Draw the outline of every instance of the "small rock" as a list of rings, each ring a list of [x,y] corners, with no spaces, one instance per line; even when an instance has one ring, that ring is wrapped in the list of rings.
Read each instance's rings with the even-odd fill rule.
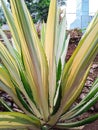
[[[85,86],[89,86],[87,87],[92,86],[93,81],[87,80],[85,84]]]
[[[81,101],[85,96],[85,93],[82,93],[80,96]]]
[[[84,87],[82,91],[82,92],[87,94],[89,91],[90,90],[86,87]]]
[[[94,71],[94,69],[92,67],[90,70],[91,75]]]
[[[90,109],[90,111],[94,111],[94,107],[92,106]]]
[[[23,111],[19,109],[15,108],[13,108],[14,111],[23,113]]]
[[[98,67],[98,64],[93,64],[92,67],[94,69]]]
[[[7,104],[10,108],[12,105],[12,103],[10,101],[6,101]]]
[[[13,105],[14,108],[18,108],[18,107],[14,102]]]
[[[93,78],[92,78],[88,76],[87,79],[88,80],[93,81]]]

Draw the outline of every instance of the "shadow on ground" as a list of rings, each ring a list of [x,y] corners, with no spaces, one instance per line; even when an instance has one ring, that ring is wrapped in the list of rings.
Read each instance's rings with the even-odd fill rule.
[[[96,121],[92,123],[85,126],[82,130],[98,130],[98,120],[96,120]]]

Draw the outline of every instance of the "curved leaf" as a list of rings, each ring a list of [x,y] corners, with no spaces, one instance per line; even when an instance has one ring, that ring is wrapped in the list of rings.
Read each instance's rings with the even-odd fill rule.
[[[65,119],[69,119],[68,120],[77,116],[87,111],[90,107],[94,105],[98,99],[97,93],[98,91],[98,79],[96,79],[96,80],[92,86],[92,89],[90,91],[81,102],[72,109],[66,113],[66,114],[61,117],[61,120]]]
[[[86,124],[92,123],[94,121],[98,119],[98,114],[94,115],[85,119],[83,119],[83,120],[70,123],[57,123],[57,128],[64,128],[62,129],[66,128],[70,128],[82,126]]]
[[[32,127],[36,129],[34,130],[36,130],[40,129],[36,127],[40,127],[40,123],[39,120],[38,120],[32,116],[32,117],[27,116],[27,115],[16,112],[0,112],[0,129],[9,128],[7,129],[18,128],[27,128],[32,126]]]

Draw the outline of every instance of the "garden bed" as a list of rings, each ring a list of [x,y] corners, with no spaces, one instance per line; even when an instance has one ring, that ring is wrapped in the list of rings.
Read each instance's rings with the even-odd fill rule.
[[[98,78],[98,55],[97,55],[91,67],[87,80],[81,94],[77,100],[76,103],[77,103],[83,99],[88,92],[89,92],[93,82],[96,78],[97,76]],[[71,37],[68,50],[66,60],[68,61],[74,51],[77,46],[80,39],[82,35],[81,31],[80,31],[76,29],[77,30],[73,30],[69,32],[71,35]],[[4,101],[8,102],[7,103],[13,110],[14,111],[22,112],[13,101],[11,97],[7,94],[1,90],[0,93],[0,99],[1,97]],[[77,121],[92,115],[97,113],[98,111],[98,101],[93,107],[81,116],[80,116],[76,119]],[[98,121],[94,121],[96,122],[90,124],[83,128],[83,130],[97,130],[98,128]],[[6,111],[5,107],[1,104],[0,105],[0,111]],[[10,39],[9,35],[8,33],[8,36]]]

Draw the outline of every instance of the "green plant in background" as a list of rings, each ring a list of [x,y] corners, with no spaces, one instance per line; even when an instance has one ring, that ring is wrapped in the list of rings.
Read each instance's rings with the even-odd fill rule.
[[[0,5],[0,26],[2,26],[2,25],[5,21],[5,20],[2,8],[1,7]]]
[[[94,83],[90,91],[82,101],[77,105],[73,108],[71,107],[81,92],[83,87],[92,62],[98,52],[98,13],[97,13],[87,29],[74,53],[71,57],[69,61],[65,64],[65,56],[67,51],[69,35],[66,39],[65,25],[66,21],[66,17],[65,15],[59,24],[59,10],[56,4],[57,4],[56,0],[51,0],[48,17],[47,24],[42,26],[41,35],[41,39],[39,39],[33,23],[24,1],[25,0],[10,0],[11,5],[12,13],[9,11],[5,5],[4,0],[1,1],[7,21],[9,25],[12,36],[12,45],[8,40],[1,29],[0,32],[5,42],[6,48],[0,41],[0,58],[2,59],[2,63],[0,65],[0,88],[6,92],[12,97],[14,101],[23,112],[24,113],[14,112],[9,109],[9,112],[0,112],[0,129],[20,129],[24,129],[41,130],[39,129],[46,130],[56,128],[69,128],[81,126],[91,122],[98,119],[98,114],[94,115],[90,117],[76,122],[72,122],[75,118],[89,109],[98,99],[98,78]]]
[[[0,6],[0,26],[1,26],[6,23],[6,20],[4,16],[3,10],[1,6],[1,3]],[[5,0],[6,5],[9,9],[9,4],[7,0]]]
[[[48,12],[49,8],[50,0],[40,0],[36,1],[30,0],[25,0],[27,6],[31,14],[31,16],[32,16],[35,23],[39,21],[41,22],[44,21],[46,22],[47,20]]]
[[[34,24],[35,23],[44,21],[46,24],[48,13],[50,2],[50,0],[34,0],[36,1],[30,0],[25,0],[25,2],[28,8],[33,19]],[[61,5],[59,6],[64,5],[67,3],[65,1],[67,0],[58,0],[58,5]]]

